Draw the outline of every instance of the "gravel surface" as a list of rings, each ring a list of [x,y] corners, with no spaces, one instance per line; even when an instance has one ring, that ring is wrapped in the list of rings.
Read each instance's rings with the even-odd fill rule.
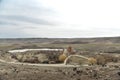
[[[95,66],[89,66],[91,67],[85,66],[74,67],[72,66],[67,67],[55,66],[42,66],[41,64],[41,66],[22,64],[12,64],[1,62],[0,65],[0,80],[120,80],[120,66],[114,67],[115,66],[111,67],[107,67]]]

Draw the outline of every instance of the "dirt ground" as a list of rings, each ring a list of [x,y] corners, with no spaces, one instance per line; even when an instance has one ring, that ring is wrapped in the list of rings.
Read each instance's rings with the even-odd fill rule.
[[[120,80],[120,62],[116,63],[110,63],[109,65],[105,66],[104,67],[99,65],[91,66],[62,66],[58,65],[56,66],[48,64],[48,66],[43,65],[37,66],[39,65],[35,65],[21,64],[17,64],[9,63],[10,60],[9,57],[4,57],[6,56],[2,55],[0,58],[1,59],[0,64],[0,80]],[[16,40],[18,39],[11,40],[13,39],[8,40],[6,39],[0,40],[0,54],[7,54],[6,53],[7,51],[17,49],[22,49],[27,48],[25,49],[32,48],[42,48],[46,47],[51,48],[65,48],[69,46],[67,45],[70,45],[79,51],[76,53],[80,53],[80,55],[91,56],[94,54],[92,53],[98,53],[105,52],[111,54],[116,54],[114,53],[120,54],[120,38],[111,39],[105,38],[102,39],[73,39],[68,41],[68,39],[63,40],[63,39],[27,39],[20,39]],[[7,63],[3,61],[2,60],[2,59],[7,60],[9,61]],[[82,41],[87,42],[85,43],[79,43]],[[61,43],[61,40],[63,41]],[[71,42],[72,40],[72,44]],[[8,56],[10,56],[9,54]]]
[[[72,67],[68,67],[52,66],[40,66],[32,65],[16,64],[10,64],[1,62],[0,65],[0,80],[120,80],[120,66],[112,66],[108,68],[109,67],[93,66],[88,66],[90,67],[86,66]]]

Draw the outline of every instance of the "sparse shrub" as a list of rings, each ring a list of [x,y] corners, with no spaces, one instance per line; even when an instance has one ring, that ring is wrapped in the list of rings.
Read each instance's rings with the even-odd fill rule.
[[[96,58],[98,66],[99,65],[105,66],[106,62],[105,58],[101,55],[97,55]]]
[[[112,55],[108,54],[105,54],[103,55],[106,60],[106,62],[117,62],[118,60],[118,58]]]
[[[17,55],[16,56],[17,60],[21,62],[23,57],[23,55],[19,54]]]
[[[35,52],[31,52],[29,53],[27,52],[25,53],[13,55],[17,58],[15,59],[19,61],[19,62],[23,62],[34,63],[39,63],[48,62],[48,58],[46,54],[40,53],[38,55],[38,52],[34,53]]]
[[[38,57],[26,55],[24,55],[22,59],[23,62],[35,63],[39,63],[38,58]]]
[[[93,65],[97,63],[97,60],[94,58],[89,58],[88,60],[90,65]]]
[[[64,62],[65,59],[67,58],[65,54],[63,54],[59,56],[59,61]]]
[[[38,57],[38,61],[43,63],[44,62],[48,61],[48,56],[47,58],[46,54],[40,54],[36,55]]]

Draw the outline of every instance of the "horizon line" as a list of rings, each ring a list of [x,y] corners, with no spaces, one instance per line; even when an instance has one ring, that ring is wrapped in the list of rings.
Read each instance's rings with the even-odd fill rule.
[[[104,36],[106,37],[103,36],[101,37],[0,37],[0,39],[71,39],[80,38],[82,39],[87,38],[85,39],[89,38],[87,39],[92,38],[111,38],[120,37],[120,36]]]

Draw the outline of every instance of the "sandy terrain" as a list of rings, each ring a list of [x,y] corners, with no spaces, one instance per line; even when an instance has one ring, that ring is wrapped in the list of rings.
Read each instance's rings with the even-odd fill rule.
[[[14,63],[3,61],[5,60],[0,60],[1,61],[0,64],[0,80],[62,80],[60,79],[65,80],[120,80],[120,65],[114,66],[109,67],[111,68],[106,67],[96,66],[75,66],[71,65],[73,66],[67,65],[67,66],[63,64],[35,64],[23,63],[25,64],[21,63],[15,63],[14,61]]]
[[[111,55],[116,55],[120,54],[120,38],[100,38],[102,39],[96,38],[92,38],[94,39],[1,39],[0,42],[0,80],[120,80],[120,62],[113,62],[109,63],[105,66],[100,65],[86,66],[79,65],[79,66],[72,65],[56,64],[48,64],[24,63],[8,59],[10,58],[10,56],[7,51],[11,50],[22,49],[29,49],[48,48],[57,48],[62,49],[68,47],[68,45],[70,45],[76,49],[79,56],[80,55],[90,57],[102,52],[107,53]],[[8,55],[8,57],[7,57],[4,55]],[[105,60],[101,61],[104,62],[104,61]]]

